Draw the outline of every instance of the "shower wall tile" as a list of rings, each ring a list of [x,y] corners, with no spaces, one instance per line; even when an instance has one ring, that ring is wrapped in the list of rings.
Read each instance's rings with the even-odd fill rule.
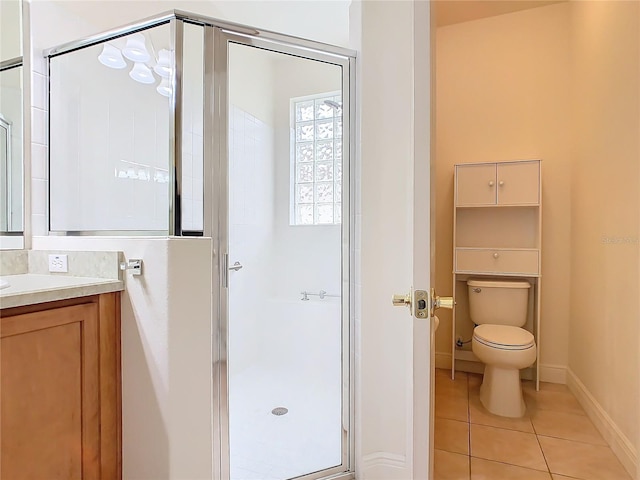
[[[60,184],[57,189],[52,189],[52,203],[61,206],[53,218],[62,229],[93,230],[166,230],[168,222],[168,208],[169,108],[167,98],[159,96],[153,87],[132,82],[125,71],[107,69],[95,61],[95,55],[88,50],[82,64],[82,73],[99,80],[94,82],[82,81],[74,88],[61,84],[55,75],[51,80],[53,89],[65,88],[65,103],[57,108],[60,123],[64,125],[55,138],[55,158],[61,162],[56,168]],[[41,167],[46,166],[47,146],[35,132],[34,120],[34,180],[44,176]]]
[[[46,180],[42,179],[33,179],[31,183],[31,191],[32,213],[46,215],[47,193],[47,184]]]
[[[31,99],[33,108],[34,107],[45,110],[48,108],[47,101],[47,79],[46,75],[38,73],[33,73],[32,77],[32,85],[31,89],[32,95]]]
[[[39,179],[46,180],[47,176],[47,170],[48,150],[46,146],[39,144],[34,143],[31,147],[31,173],[33,179]]]
[[[32,235],[37,236],[42,236],[47,235],[47,228],[46,215],[38,214],[32,214]]]
[[[33,107],[31,112],[32,114],[32,141],[37,144],[46,145],[47,143],[47,137],[48,125],[47,112],[40,108]]]
[[[273,129],[246,112],[233,105],[230,109],[229,136],[229,187],[229,237],[231,261],[239,261],[254,273],[250,276],[237,276],[234,281],[239,288],[230,291],[232,305],[236,308],[234,315],[248,320],[237,323],[231,339],[249,343],[241,345],[242,351],[246,352],[233,368],[239,371],[252,364],[258,358],[263,347],[260,341],[261,335],[255,335],[264,328],[264,318],[256,317],[255,312],[265,308],[273,294],[272,246],[274,178]],[[254,292],[249,299],[241,297],[248,291]]]
[[[32,69],[34,74],[46,75],[47,71],[47,64],[46,60],[39,51],[32,51]]]
[[[47,65],[46,61],[39,51],[32,51],[31,62],[32,71],[30,72],[31,96],[32,107],[30,111],[31,117],[31,173],[33,180],[30,185],[31,191],[26,190],[25,195],[31,195],[31,235],[40,236],[47,234],[46,217],[45,213],[47,207],[46,194],[43,199],[42,192],[33,193],[34,188],[39,189],[34,184],[36,180],[47,180],[48,142],[48,100]]]

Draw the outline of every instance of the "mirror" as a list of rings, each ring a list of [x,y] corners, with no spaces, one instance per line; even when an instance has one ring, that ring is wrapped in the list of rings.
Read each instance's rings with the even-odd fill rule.
[[[7,233],[23,232],[22,198],[23,187],[22,174],[23,166],[22,143],[22,67],[20,63],[19,65],[0,71],[0,232]]]
[[[18,0],[3,0],[0,4],[0,66],[0,248],[23,248],[24,213],[23,204],[24,193],[23,186],[23,85],[24,77],[22,57],[22,3]]]

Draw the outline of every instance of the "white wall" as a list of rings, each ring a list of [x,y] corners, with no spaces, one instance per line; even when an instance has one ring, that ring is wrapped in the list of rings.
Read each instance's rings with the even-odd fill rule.
[[[599,411],[601,419],[606,418],[606,437],[629,471],[637,469],[640,440],[640,385],[638,377],[638,348],[640,311],[637,299],[640,289],[639,254],[640,236],[640,147],[638,138],[640,130],[640,7],[638,3],[621,1],[601,2],[572,2],[572,102],[573,116],[572,135],[574,163],[571,182],[571,313],[569,355],[570,386],[581,386],[580,391],[589,393],[595,402],[590,409]]]

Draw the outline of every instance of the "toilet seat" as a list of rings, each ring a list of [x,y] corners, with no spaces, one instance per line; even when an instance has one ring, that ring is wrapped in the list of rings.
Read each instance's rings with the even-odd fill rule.
[[[476,341],[489,347],[502,350],[525,350],[535,346],[535,342],[534,337],[531,333],[524,329],[519,327],[503,325],[498,325],[484,324],[476,327],[474,330],[473,336]]]

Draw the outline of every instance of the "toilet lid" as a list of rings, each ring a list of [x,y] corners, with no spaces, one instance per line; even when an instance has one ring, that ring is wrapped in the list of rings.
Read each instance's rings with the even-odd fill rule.
[[[535,345],[534,336],[525,329],[513,326],[484,324],[477,326],[474,330],[474,338],[481,343],[491,347],[508,350],[521,350],[529,348]]]

